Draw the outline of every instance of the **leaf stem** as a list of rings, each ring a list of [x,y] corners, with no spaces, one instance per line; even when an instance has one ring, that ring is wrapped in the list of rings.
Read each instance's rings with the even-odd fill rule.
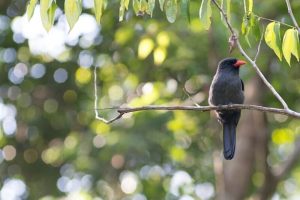
[[[256,18],[262,19],[266,21],[276,22],[281,24],[287,26],[287,27],[296,28],[296,27],[286,23],[275,20],[269,18],[263,17],[260,16],[255,14],[254,12],[253,15],[253,16],[258,17]]]

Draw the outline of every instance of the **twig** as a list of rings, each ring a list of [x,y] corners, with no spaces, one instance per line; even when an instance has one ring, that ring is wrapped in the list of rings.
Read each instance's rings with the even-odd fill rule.
[[[258,45],[256,54],[253,61],[256,63],[258,57],[260,52],[261,44],[263,39],[264,33],[264,27],[263,29],[260,40]]]
[[[264,17],[257,15],[253,13],[252,13],[254,16],[260,19],[268,21],[280,23],[282,25],[284,25],[291,28],[295,28],[295,27],[289,24],[276,20]]]
[[[287,5],[288,12],[292,20],[294,25],[295,25],[297,29],[299,34],[300,34],[300,28],[295,18],[292,10],[291,5],[289,0],[285,0],[285,1]]]
[[[194,101],[193,96],[192,98],[184,86],[183,89],[184,92],[189,98],[193,103],[195,106],[200,107],[200,105]]]
[[[215,0],[212,0],[212,1],[216,6],[222,14],[225,20],[232,35],[236,37],[236,42],[239,49],[239,50],[242,54],[250,63],[260,77],[263,81],[265,85],[269,88],[274,95],[280,102],[284,108],[285,109],[288,111],[290,110],[288,107],[287,103],[284,100],[278,93],[275,89],[267,80],[260,70],[256,64],[246,53],[242,47],[236,34],[233,29],[233,28],[227,19],[226,15],[222,9]]]
[[[131,107],[118,108],[117,111],[119,113],[117,116],[110,120],[103,120],[103,118],[96,118],[106,123],[111,123],[121,118],[124,114],[129,113],[141,111],[154,110],[159,111],[171,111],[180,110],[193,111],[204,112],[216,110],[234,110],[238,109],[243,110],[241,109],[250,110],[255,110],[263,112],[268,112],[289,116],[298,119],[300,119],[300,113],[289,110],[276,108],[260,106],[256,105],[234,104],[229,104],[231,105],[210,106],[165,106],[151,105],[147,106],[135,107],[131,108]]]
[[[100,116],[98,110],[99,110],[98,107],[98,97],[97,82],[97,68],[95,65],[94,70],[94,106],[95,118],[102,121],[102,122],[109,123],[110,123],[111,120],[109,121],[101,117]]]

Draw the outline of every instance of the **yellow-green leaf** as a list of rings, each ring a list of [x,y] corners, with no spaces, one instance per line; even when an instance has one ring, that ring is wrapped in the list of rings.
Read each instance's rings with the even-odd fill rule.
[[[139,11],[139,0],[133,0],[133,4],[131,5],[133,5],[133,9],[136,15],[138,15]]]
[[[120,2],[119,15],[119,21],[123,21],[125,10],[125,0],[121,0]]]
[[[164,8],[164,6],[165,0],[159,0],[160,8],[162,12]]]
[[[285,33],[283,38],[282,47],[283,54],[285,59],[290,66],[290,63],[291,55],[294,55],[297,59],[297,61],[299,61],[299,57],[298,48],[299,44],[298,31],[295,29],[288,29]]]
[[[253,0],[248,0],[248,13],[252,13],[253,9]]]
[[[96,20],[99,25],[100,23],[103,12],[104,4],[103,0],[94,0],[95,14]]]
[[[268,24],[266,28],[265,35],[264,34],[266,44],[273,50],[281,62],[282,60],[281,44],[280,29],[280,23],[279,23],[272,22]]]
[[[64,9],[65,7],[65,13],[68,23],[70,27],[71,30],[77,21],[82,11],[82,4],[81,0],[65,0]]]
[[[154,7],[155,9],[155,0],[148,0],[148,3],[149,11],[152,18]]]
[[[53,0],[40,0],[40,13],[42,21],[42,23],[44,27],[48,32],[54,23],[55,11],[57,7],[57,6]]]
[[[226,13],[229,23],[231,20],[231,0],[226,0]],[[222,14],[221,16],[223,17]]]
[[[211,6],[211,0],[202,0],[202,1],[199,12],[199,16],[200,20],[202,23],[205,30],[208,30],[210,28],[211,22],[212,11]]]
[[[166,3],[165,8],[167,19],[170,23],[174,23],[176,19],[177,13],[177,0],[167,0]]]
[[[183,14],[183,16],[187,18],[190,23],[190,9],[189,11],[190,4],[190,0],[182,0],[181,3],[181,14]]]
[[[37,3],[37,0],[30,0],[27,6],[27,15],[29,21],[33,15],[35,7]]]
[[[128,10],[129,2],[131,1],[127,0],[124,0],[124,5],[126,9],[127,10]]]

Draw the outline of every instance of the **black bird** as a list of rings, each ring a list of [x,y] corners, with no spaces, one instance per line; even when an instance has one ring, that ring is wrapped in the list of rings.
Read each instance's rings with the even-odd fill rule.
[[[244,101],[244,85],[242,81],[239,76],[239,67],[246,63],[246,62],[242,60],[238,60],[234,58],[227,58],[219,62],[217,70],[210,87],[208,100],[210,105],[218,106],[219,105],[238,104],[242,104]],[[223,125],[223,151],[225,159],[230,160],[234,157],[235,150],[236,136],[236,128],[241,114],[241,110],[236,110],[220,111],[216,110],[219,122]]]

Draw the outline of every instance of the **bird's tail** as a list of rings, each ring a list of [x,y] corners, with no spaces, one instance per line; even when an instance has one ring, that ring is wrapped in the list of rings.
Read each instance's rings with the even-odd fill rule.
[[[235,152],[236,138],[236,125],[231,123],[224,123],[223,126],[223,150],[224,156],[226,160],[231,160],[234,156]]]

